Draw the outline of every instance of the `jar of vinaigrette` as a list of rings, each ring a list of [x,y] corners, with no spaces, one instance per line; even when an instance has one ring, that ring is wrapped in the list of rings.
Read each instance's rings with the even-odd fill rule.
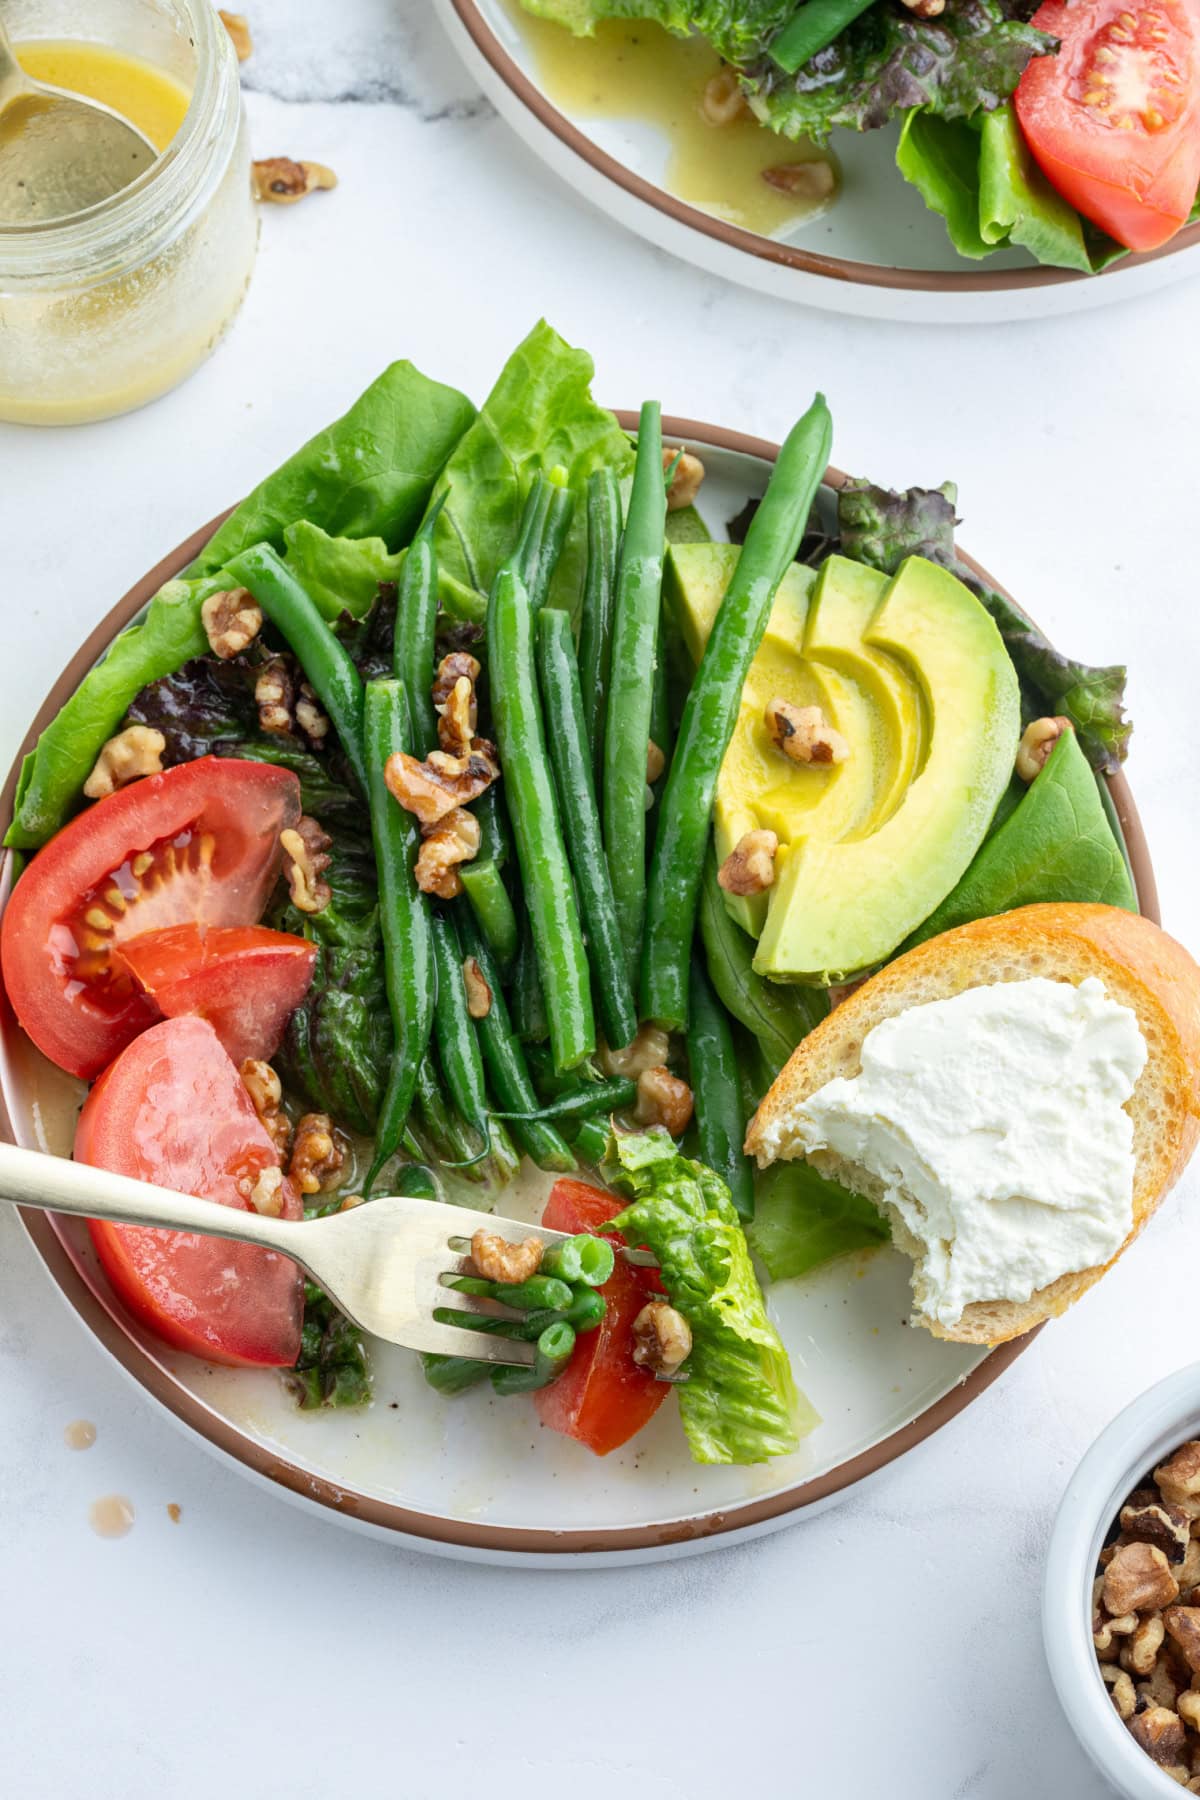
[[[117,415],[152,400],[181,382],[213,349],[247,291],[257,246],[258,223],[235,51],[210,0],[8,0],[4,14],[19,59],[30,76],[95,99],[130,119],[160,152],[133,183],[87,211],[47,222],[0,225],[0,419],[26,423],[75,423]]]

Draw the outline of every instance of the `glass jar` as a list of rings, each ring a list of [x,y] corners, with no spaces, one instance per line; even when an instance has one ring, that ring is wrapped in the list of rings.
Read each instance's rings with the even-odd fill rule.
[[[140,406],[176,386],[209,354],[236,312],[248,285],[257,248],[258,226],[236,56],[229,36],[208,0],[78,0],[8,0],[4,14],[18,54],[27,40],[85,40],[136,57],[164,71],[191,93],[185,117],[171,143],[135,182],[99,205],[60,221],[0,226],[0,419],[30,423],[74,423],[112,416]]]

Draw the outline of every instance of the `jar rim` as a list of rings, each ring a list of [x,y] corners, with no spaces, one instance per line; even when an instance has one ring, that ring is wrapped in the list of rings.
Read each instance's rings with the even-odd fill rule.
[[[234,45],[210,0],[169,0],[195,45],[196,77],[183,121],[169,145],[127,186],[89,208],[62,218],[28,223],[0,223],[0,263],[9,275],[54,273],[57,279],[73,271],[104,275],[97,265],[109,260],[115,241],[128,240],[138,243],[139,257],[154,252],[146,234],[156,237],[164,222],[171,226],[195,199],[198,178],[212,150],[211,124],[231,100],[240,117],[240,78]]]

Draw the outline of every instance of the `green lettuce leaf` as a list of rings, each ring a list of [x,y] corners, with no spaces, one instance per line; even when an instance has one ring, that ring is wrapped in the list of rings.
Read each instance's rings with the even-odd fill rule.
[[[431,497],[449,496],[434,533],[440,568],[467,588],[486,594],[516,539],[524,501],[536,475],[562,468],[577,496],[591,471],[607,465],[622,479],[632,470],[633,449],[612,415],[591,399],[592,360],[586,352],[571,348],[542,320],[509,359],[489,397],[447,463]],[[582,589],[587,525],[584,508],[579,504],[553,584],[553,601],[574,611]]]
[[[724,1182],[703,1165],[680,1156],[669,1134],[659,1129],[613,1138],[604,1172],[613,1185],[635,1197],[612,1225],[631,1242],[648,1246],[656,1256],[670,1303],[688,1320],[694,1343],[685,1367],[690,1378],[678,1388],[681,1417],[693,1458],[700,1463],[753,1463],[795,1451],[802,1436],[819,1422],[818,1415],[795,1387],[786,1350],[767,1314],[744,1235]]]
[[[752,966],[755,944],[730,916],[718,883],[716,856],[711,844],[706,860],[699,910],[699,926],[710,980],[726,1010],[751,1034],[765,1063],[769,1083],[788,1060],[793,1050],[829,1011],[828,995],[824,990],[767,982]]]
[[[748,1242],[773,1282],[805,1275],[828,1260],[859,1249],[874,1248],[890,1240],[887,1223],[870,1202],[829,1180],[805,1162],[780,1162],[756,1175],[756,1217],[745,1226]]]
[[[1056,649],[1006,597],[990,587],[958,557],[954,542],[956,489],[952,482],[931,490],[913,488],[899,493],[854,480],[838,493],[838,512],[843,554],[892,574],[907,555],[918,554],[951,570],[978,596],[997,624],[1021,682],[1023,702],[1028,717],[1061,714],[1072,720],[1081,745],[1094,770],[1113,773],[1127,754],[1132,727],[1124,714],[1125,666],[1092,666],[1072,660]]]
[[[283,550],[285,527],[302,519],[328,533],[381,538],[392,548],[411,537],[440,471],[475,414],[466,397],[419,374],[409,363],[399,361],[374,382],[342,418],[315,437],[245,499],[211,539],[182,579],[169,582],[151,602],[145,619],[123,631],[44,732],[24,763],[7,845],[35,849],[53,835],[74,808],[102,745],[118,728],[134,698],[145,686],[175,671],[208,648],[199,619],[202,600],[225,585],[221,572],[230,556],[264,539]]]
[[[862,131],[880,127],[893,117],[919,107],[955,120],[996,109],[1015,89],[1031,57],[1053,52],[1057,41],[1026,23],[1026,7],[1001,0],[950,0],[938,18],[922,20],[901,5],[874,5],[792,76],[764,55],[744,71],[743,82],[756,115],[773,129],[790,138],[809,136],[823,142],[836,125]]]
[[[994,246],[983,238],[980,219],[980,137],[972,121],[944,118],[923,107],[912,110],[905,117],[896,154],[897,167],[902,176],[918,190],[928,209],[942,215],[953,247],[962,256],[977,259],[986,256]]]
[[[901,948],[901,953],[926,939],[964,923],[1039,902],[1097,902],[1136,912],[1136,896],[1122,850],[1112,832],[1094,776],[1073,732],[1063,732],[1043,768],[998,829],[991,833],[956,886]]]
[[[578,35],[593,35],[597,24],[606,19],[649,20],[680,36],[698,33],[708,39],[723,58],[737,63],[762,50],[771,36],[796,10],[797,0],[521,0],[527,12],[563,25]]]
[[[300,520],[284,528],[285,558],[325,617],[333,623],[346,611],[357,619],[369,610],[383,582],[398,583],[406,551],[390,553],[382,536],[358,538],[334,536],[307,520]]]

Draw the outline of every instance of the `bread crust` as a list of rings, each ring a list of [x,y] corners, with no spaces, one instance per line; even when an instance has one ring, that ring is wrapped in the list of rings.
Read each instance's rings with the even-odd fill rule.
[[[1079,983],[1090,975],[1101,979],[1110,998],[1133,1009],[1147,1043],[1148,1060],[1127,1108],[1134,1121],[1135,1169],[1132,1230],[1110,1262],[1062,1276],[1023,1302],[999,1300],[972,1303],[954,1326],[946,1328],[919,1313],[916,1320],[937,1336],[968,1343],[997,1344],[1026,1333],[1047,1318],[1060,1315],[1124,1253],[1186,1167],[1200,1136],[1200,970],[1188,951],[1151,921],[1114,907],[1082,904],[1041,904],[968,924],[926,941],[881,970],[843,1001],[796,1049],[750,1123],[745,1148],[764,1165],[775,1158],[764,1142],[772,1126],[782,1126],[796,1107],[833,1077],[859,1074],[863,1039],[877,1023],[914,1005],[950,997],[973,986],[1039,976]]]

